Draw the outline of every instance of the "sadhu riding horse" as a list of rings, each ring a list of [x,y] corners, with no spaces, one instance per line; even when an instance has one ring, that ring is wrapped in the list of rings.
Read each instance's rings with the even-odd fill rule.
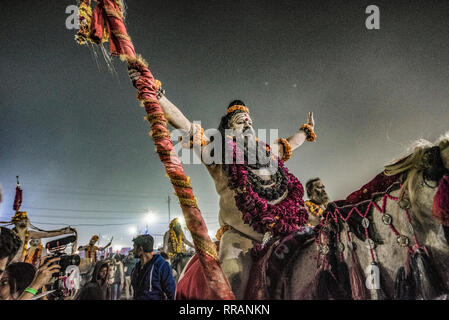
[[[303,227],[307,221],[307,211],[304,207],[302,185],[283,164],[292,156],[292,151],[307,141],[315,141],[313,114],[309,114],[308,119],[295,134],[286,139],[282,138],[269,145],[255,139],[249,108],[242,101],[236,100],[229,105],[219,125],[220,138],[211,142],[204,135],[202,128],[188,120],[175,105],[168,100],[159,81],[155,80],[144,60],[136,54],[123,21],[123,3],[117,0],[100,0],[92,13],[89,0],[83,0],[80,4],[80,29],[76,38],[79,44],[92,43],[101,44],[109,40],[111,55],[120,55],[123,61],[127,62],[133,84],[138,89],[138,98],[144,107],[152,129],[151,135],[156,145],[156,149],[179,199],[186,223],[191,233],[197,254],[185,268],[177,287],[176,299],[272,299],[280,297],[294,297],[299,292],[321,292],[322,287],[333,280],[339,284],[344,280],[338,279],[333,268],[334,261],[330,255],[337,244],[343,252],[341,234],[345,224],[340,225],[339,218],[326,220],[320,228]],[[221,227],[217,236],[221,241],[216,245],[210,239],[188,179],[176,154],[166,127],[167,122],[186,133],[190,139],[183,140],[199,154],[214,181],[217,192],[220,196],[219,220]],[[371,233],[376,221],[370,221],[370,210],[362,211],[357,208],[356,212],[361,214],[366,240],[369,245],[373,272],[380,267],[375,253],[376,237]],[[312,286],[302,287],[313,279],[317,268],[317,259],[310,249],[316,241],[320,246],[320,269]],[[344,216],[343,223],[356,225],[357,218],[352,209],[350,219]],[[404,180],[403,185],[414,185],[418,172],[412,180]],[[238,140],[243,134],[248,138],[247,143],[239,144]],[[348,295],[333,295],[329,293],[326,297],[335,298],[348,297]],[[418,245],[410,256],[423,249]],[[352,271],[349,266],[348,275],[361,275]],[[359,298],[358,288],[354,287],[354,296]],[[355,228],[352,233],[363,238]],[[370,201],[369,210],[374,206],[375,201]],[[313,294],[310,298],[320,298],[319,294]],[[213,161],[204,161],[204,154]],[[350,243],[359,241],[353,236]],[[390,196],[395,197],[394,193],[384,193]],[[376,189],[370,195],[378,195]],[[299,278],[306,273],[307,279]],[[398,237],[402,243],[407,240]],[[403,271],[409,276],[409,269]],[[335,212],[340,212],[336,205]],[[328,216],[335,217],[334,212]],[[269,161],[261,161],[263,157]]]

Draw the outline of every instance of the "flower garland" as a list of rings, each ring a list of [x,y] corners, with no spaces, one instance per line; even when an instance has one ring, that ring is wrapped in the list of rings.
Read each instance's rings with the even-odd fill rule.
[[[97,256],[96,254],[98,247],[94,245],[93,246],[89,245],[88,245],[86,250],[87,252],[87,258],[92,259],[93,259],[95,263],[97,260]]]
[[[288,178],[287,193],[284,199],[277,204],[271,204],[265,199],[261,197],[254,191],[252,186],[248,179],[248,168],[246,164],[236,164],[236,159],[243,159],[243,152],[237,149],[236,142],[230,139],[226,139],[226,148],[232,148],[233,152],[233,164],[226,166],[229,179],[229,187],[236,192],[235,199],[237,207],[242,213],[244,223],[249,224],[257,232],[264,234],[268,232],[274,236],[281,235],[285,235],[299,229],[299,226],[307,224],[308,213],[304,205],[303,197],[304,193],[303,186],[295,176],[289,173],[287,168],[285,168],[281,159],[278,159],[278,169]]]
[[[239,110],[245,112],[249,114],[250,113],[248,108],[246,106],[240,105],[234,105],[227,109],[226,115],[227,114],[229,114],[237,110]]]
[[[304,132],[306,135],[306,140],[309,142],[314,142],[316,139],[316,134],[314,131],[312,126],[308,124],[304,124],[300,126],[300,131],[304,131]]]
[[[291,158],[292,154],[292,148],[290,144],[287,139],[283,138],[280,138],[276,140],[277,143],[283,146],[283,152],[282,161],[286,162]]]
[[[40,260],[43,248],[43,246],[41,243],[34,251],[32,255],[29,255],[27,251],[27,255],[24,261],[24,262],[29,263],[35,266],[36,266],[39,261]]]
[[[305,201],[305,204],[311,213],[318,217],[322,215],[324,213],[324,209],[320,207],[320,206],[316,204],[311,201]]]
[[[22,252],[21,261],[25,261],[24,260],[27,254],[28,248],[28,242],[30,237],[28,229],[25,234],[25,237],[22,248]],[[13,228],[13,230],[20,239],[20,237],[18,231],[16,228]]]
[[[173,257],[180,253],[185,251],[184,246],[183,238],[183,234],[182,233],[177,237],[175,232],[174,229],[170,228],[169,232],[171,245],[174,252],[168,252],[169,257]]]

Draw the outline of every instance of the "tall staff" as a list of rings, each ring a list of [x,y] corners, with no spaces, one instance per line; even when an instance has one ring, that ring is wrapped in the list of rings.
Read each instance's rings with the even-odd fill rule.
[[[76,37],[79,44],[93,43],[100,44],[109,41],[111,55],[118,56],[128,64],[128,68],[140,71],[140,76],[135,85],[138,90],[137,98],[145,109],[147,115],[146,119],[150,122],[151,130],[150,134],[156,146],[156,150],[177,195],[188,228],[192,235],[193,240],[208,286],[210,299],[235,299],[228,281],[219,264],[217,250],[214,242],[209,237],[207,227],[199,209],[190,184],[190,178],[185,175],[182,165],[174,149],[167,127],[167,121],[157,98],[158,92],[161,88],[161,83],[155,79],[149,69],[147,64],[141,56],[136,54],[134,47],[128,34],[124,23],[122,2],[118,0],[98,0],[96,6],[92,12],[90,0],[81,0],[79,9],[80,19],[80,29]]]

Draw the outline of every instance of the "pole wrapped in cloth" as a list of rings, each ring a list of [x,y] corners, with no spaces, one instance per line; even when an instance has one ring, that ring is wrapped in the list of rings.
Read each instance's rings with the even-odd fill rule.
[[[17,183],[15,196],[13,206],[13,210],[17,213],[20,209],[22,202],[23,199],[22,195],[22,191],[18,178],[19,178],[17,175]]]
[[[77,36],[77,42],[84,44],[78,40],[83,37],[91,42],[99,44],[109,38],[111,55],[120,56],[121,60],[127,62],[129,68],[135,69],[140,72],[140,76],[135,85],[138,90],[137,98],[145,109],[147,115],[146,119],[150,122],[151,130],[150,134],[156,146],[156,150],[168,176],[179,199],[182,211],[188,228],[192,235],[193,240],[206,282],[208,295],[203,299],[228,300],[235,299],[228,281],[219,264],[217,249],[209,237],[207,227],[199,209],[190,184],[190,179],[185,174],[181,163],[174,149],[167,126],[167,121],[157,99],[157,91],[160,84],[154,78],[143,58],[135,53],[135,49],[127,32],[123,19],[123,13],[121,1],[117,0],[98,0],[97,4],[92,13],[90,26],[89,30],[80,30]],[[91,3],[87,0],[83,0],[81,5],[85,6]],[[90,10],[82,10],[84,15]]]

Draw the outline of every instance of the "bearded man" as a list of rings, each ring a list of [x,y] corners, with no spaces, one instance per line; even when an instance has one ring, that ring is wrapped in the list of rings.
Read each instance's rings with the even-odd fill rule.
[[[327,207],[329,202],[329,198],[325,190],[325,187],[320,178],[314,178],[307,181],[306,186],[307,195],[309,200],[304,202],[309,212],[309,218],[308,222],[311,226],[315,226],[319,224]]]
[[[220,240],[219,253],[219,262],[229,281],[236,298],[243,299],[252,263],[251,249],[261,246],[263,241],[272,236],[284,236],[296,230],[307,222],[307,211],[303,206],[303,188],[300,182],[283,166],[283,162],[289,160],[293,151],[307,141],[315,141],[313,113],[308,114],[307,123],[303,124],[298,131],[287,139],[278,139],[270,146],[257,140],[249,110],[242,101],[236,100],[230,103],[220,123],[218,130],[221,134],[218,138],[215,134],[213,144],[204,136],[202,128],[188,120],[177,107],[166,98],[164,90],[159,86],[157,97],[166,118],[173,127],[181,130],[191,137],[190,145],[200,156],[215,184],[216,190],[220,197],[219,223],[221,227],[218,232]],[[139,71],[130,68],[129,75],[134,87],[140,76]],[[243,147],[237,142],[243,138],[246,142]],[[189,147],[189,142],[185,143]]]

